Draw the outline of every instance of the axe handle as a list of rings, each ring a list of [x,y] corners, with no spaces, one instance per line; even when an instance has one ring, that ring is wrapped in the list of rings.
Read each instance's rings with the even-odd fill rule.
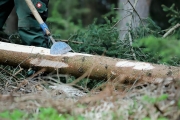
[[[25,0],[29,8],[36,19],[40,25],[46,35],[50,36],[51,34],[47,26],[44,22],[37,10],[31,0]]]

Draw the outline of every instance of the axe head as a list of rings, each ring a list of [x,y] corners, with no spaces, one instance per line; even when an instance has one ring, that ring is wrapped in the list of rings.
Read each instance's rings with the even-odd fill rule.
[[[69,46],[69,45],[64,42],[54,42],[56,43],[52,43],[54,44],[52,45],[50,50],[50,54],[58,55],[59,54],[65,54],[73,49]]]

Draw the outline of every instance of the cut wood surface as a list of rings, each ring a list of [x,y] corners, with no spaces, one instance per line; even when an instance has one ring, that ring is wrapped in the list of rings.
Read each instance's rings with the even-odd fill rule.
[[[79,53],[72,53],[70,52],[66,54],[60,55],[50,55],[50,49],[40,47],[30,46],[19,45],[10,43],[0,42],[0,63],[10,65],[24,67],[24,68],[35,67],[39,69],[46,68],[46,72],[51,72],[58,69],[59,74],[68,74],[74,76],[79,77],[85,74],[87,78],[88,77],[93,79],[108,80],[117,80],[123,83],[133,83],[136,81],[139,83],[143,82],[158,83],[162,82],[165,79],[171,80],[176,79],[180,77],[180,68],[178,67],[162,65],[148,63],[146,62],[141,62],[122,59],[113,58],[109,57],[95,55]]]

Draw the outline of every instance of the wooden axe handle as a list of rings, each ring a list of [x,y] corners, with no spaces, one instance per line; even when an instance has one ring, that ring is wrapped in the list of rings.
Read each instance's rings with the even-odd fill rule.
[[[25,0],[29,8],[36,19],[45,33],[48,35],[50,35],[51,34],[47,26],[44,22],[37,10],[31,0]]]

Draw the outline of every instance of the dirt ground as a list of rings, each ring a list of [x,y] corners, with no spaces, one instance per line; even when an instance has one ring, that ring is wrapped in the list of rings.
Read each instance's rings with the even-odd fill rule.
[[[122,85],[118,85],[112,82],[110,83],[104,83],[102,89],[96,88],[89,90],[81,86],[65,84],[57,81],[59,78],[53,76],[55,74],[49,74],[45,76],[38,76],[31,79],[27,79],[23,76],[15,74],[8,75],[8,71],[1,70],[1,84],[0,91],[1,89],[0,102],[0,111],[20,109],[21,110],[32,113],[38,112],[41,107],[53,107],[61,114],[79,115],[83,116],[88,120],[105,120],[117,120],[121,118],[123,120],[141,120],[145,118],[149,118],[152,120],[158,120],[161,118],[165,118],[171,120],[180,120],[180,95],[179,90],[180,80],[173,80],[169,82],[168,79],[164,79],[164,82],[160,84],[150,84],[146,83],[139,85],[134,84],[128,86]],[[82,107],[78,107],[81,105]]]

